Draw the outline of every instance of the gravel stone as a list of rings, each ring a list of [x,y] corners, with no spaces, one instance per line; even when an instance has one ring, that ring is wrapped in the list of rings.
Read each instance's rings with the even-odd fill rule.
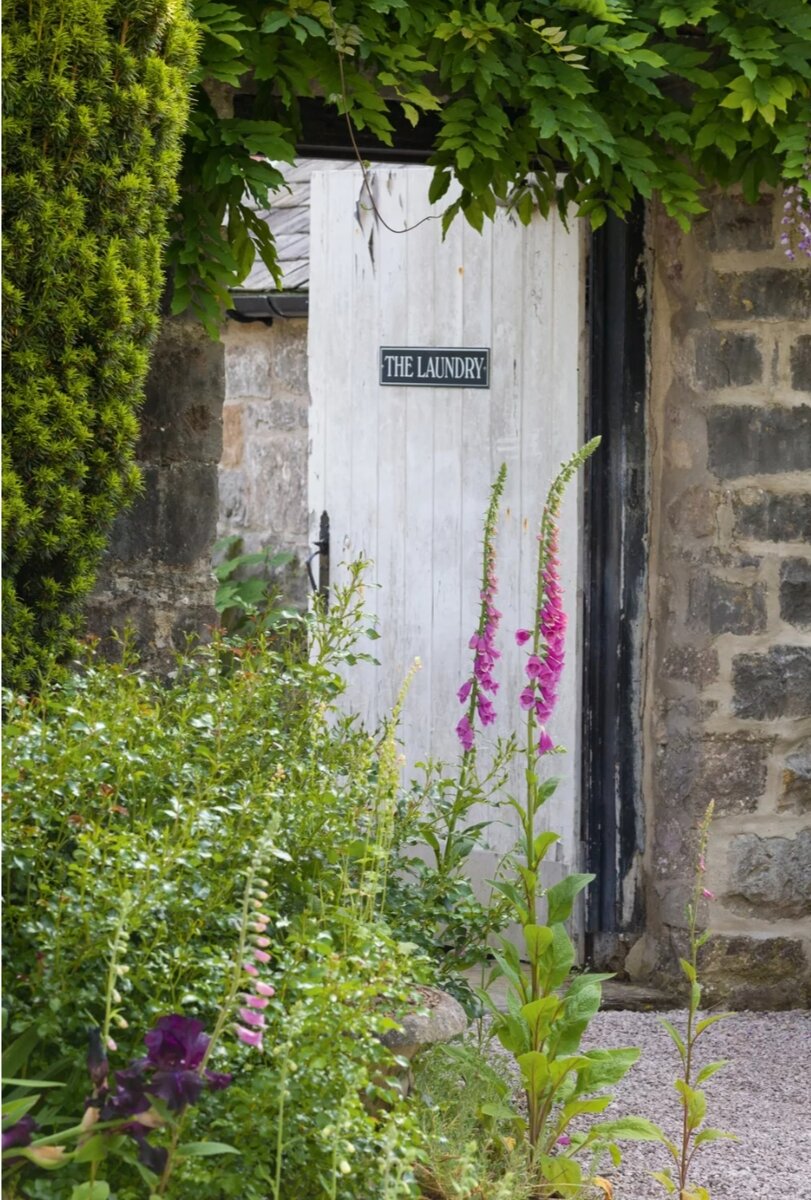
[[[700,1038],[697,1047],[698,1065],[725,1058],[731,1062],[704,1085],[708,1101],[706,1125],[738,1134],[740,1141],[711,1143],[697,1153],[691,1180],[708,1188],[713,1200],[811,1200],[811,1123],[808,1118],[811,1095],[811,1012],[793,1010],[774,1013],[742,1012],[715,1024]],[[653,1012],[600,1012],[591,1022],[582,1043],[583,1049],[640,1046],[642,1058],[614,1090],[616,1098],[602,1119],[639,1114],[661,1125],[671,1138],[678,1133],[680,1108],[673,1083],[680,1065],[678,1053]],[[625,1142],[621,1167],[603,1164],[599,1172],[613,1183],[615,1200],[662,1200],[666,1193],[648,1174],[667,1165],[665,1147],[653,1143]],[[667,1012],[668,1019],[683,1033],[687,1015],[685,1011]],[[511,1060],[495,1039],[490,1045],[493,1055]]]

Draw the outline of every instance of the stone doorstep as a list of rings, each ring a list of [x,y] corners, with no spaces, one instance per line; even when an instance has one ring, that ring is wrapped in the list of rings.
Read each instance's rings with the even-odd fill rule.
[[[602,983],[602,996],[601,1011],[665,1011],[684,1006],[676,995],[656,988],[615,979]],[[489,992],[499,1010],[506,1011],[507,983],[502,976],[490,985]],[[480,987],[480,968],[474,968],[463,973],[472,987]]]

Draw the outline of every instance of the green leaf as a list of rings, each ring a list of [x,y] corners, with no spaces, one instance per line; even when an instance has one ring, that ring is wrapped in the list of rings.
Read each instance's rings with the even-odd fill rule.
[[[705,1082],[710,1078],[719,1070],[728,1064],[730,1060],[719,1060],[708,1064],[700,1070],[696,1078],[696,1084],[699,1086]]]
[[[641,1051],[636,1048],[620,1048],[616,1049],[587,1051],[585,1055],[590,1064],[578,1071],[578,1091],[593,1092],[615,1084],[621,1080],[639,1058]]]
[[[71,1192],[70,1200],[108,1200],[110,1193],[110,1187],[105,1181],[88,1181],[81,1184],[74,1186]]]
[[[536,962],[552,943],[554,938],[554,933],[551,927],[534,924],[523,925],[523,934],[529,962],[532,963]]]
[[[666,1141],[666,1136],[659,1126],[640,1116],[631,1115],[611,1121],[596,1124],[591,1127],[593,1133],[597,1133],[602,1139],[623,1140],[656,1141],[662,1143]]]
[[[547,922],[551,925],[564,922],[570,917],[575,897],[596,878],[593,874],[575,874],[566,877],[546,891],[547,913]]]
[[[103,1134],[96,1134],[88,1139],[85,1143],[78,1147],[74,1155],[74,1161],[78,1163],[88,1163],[101,1161],[106,1157],[109,1146],[109,1139]]]
[[[697,1134],[694,1141],[694,1146],[698,1147],[703,1144],[723,1140],[739,1141],[740,1139],[737,1135],[714,1128],[706,1128]]]
[[[678,1050],[682,1061],[686,1062],[687,1053],[685,1044],[682,1037],[669,1020],[663,1017],[658,1018],[660,1023],[667,1031]]]
[[[652,1177],[664,1186],[667,1193],[671,1194],[677,1191],[677,1186],[673,1181],[668,1171],[655,1171],[651,1173]]]
[[[230,1145],[225,1143],[209,1141],[202,1141],[182,1144],[176,1150],[181,1157],[202,1157],[223,1154],[241,1154],[241,1151]]]
[[[35,1079],[19,1078],[10,1078],[2,1077],[2,1085],[27,1088],[62,1088],[66,1085],[60,1082],[48,1081]]]
[[[21,1034],[3,1051],[2,1060],[2,1075],[15,1076],[28,1059],[32,1050],[39,1040],[39,1033],[36,1025],[31,1025]]]
[[[528,1093],[533,1097],[539,1095],[549,1079],[549,1061],[547,1056],[538,1051],[534,1050],[516,1057],[516,1061],[522,1073]]]
[[[703,1019],[696,1024],[695,1036],[697,1037],[714,1024],[729,1017],[736,1015],[734,1012],[722,1012]]]
[[[36,1105],[40,1099],[40,1095],[36,1094],[32,1096],[22,1097],[16,1099],[2,1102],[2,1121],[5,1127],[16,1122]]]

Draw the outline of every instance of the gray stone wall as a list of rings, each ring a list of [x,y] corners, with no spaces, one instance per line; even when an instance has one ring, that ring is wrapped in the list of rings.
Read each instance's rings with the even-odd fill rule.
[[[229,320],[224,332],[225,402],[223,410],[223,450],[219,470],[219,504],[218,537],[234,534],[242,538],[246,553],[264,549],[294,551],[297,560],[284,574],[283,584],[287,598],[301,604],[306,596],[304,563],[307,552],[308,515],[307,504],[308,387],[307,376],[307,321],[300,319],[278,319],[269,327],[259,322],[242,324]]]
[[[718,897],[707,909],[715,937],[708,947],[706,969],[711,990],[737,1007],[788,1006],[806,1003],[811,942],[811,333],[811,271],[806,262],[789,263],[778,246],[779,206],[768,196],[752,207],[733,195],[716,200],[689,237],[657,210],[652,217],[653,290],[650,429],[652,465],[648,678],[646,686],[647,934],[630,953],[628,967],[639,977],[669,971],[683,942],[696,825],[710,800],[716,803],[708,857],[708,878]]]
[[[131,508],[116,519],[97,585],[87,607],[88,631],[101,638],[104,648],[115,653],[113,630],[131,629],[136,647],[146,665],[164,669],[171,664],[175,651],[185,647],[187,636],[205,637],[216,620],[210,559],[218,518],[217,471],[222,449],[222,410],[225,380],[223,344],[212,341],[195,321],[176,318],[164,319],[154,354],[146,390],[137,455],[143,478],[143,490]]]

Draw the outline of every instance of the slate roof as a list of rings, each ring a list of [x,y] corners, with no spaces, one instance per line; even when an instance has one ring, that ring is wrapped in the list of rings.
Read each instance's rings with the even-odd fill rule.
[[[355,161],[302,158],[292,164],[276,164],[285,178],[286,186],[275,194],[270,208],[257,210],[269,225],[277,244],[279,261],[283,272],[283,291],[306,291],[309,284],[310,179],[314,170],[353,169]],[[240,286],[240,292],[277,292],[276,287],[270,273],[258,256],[249,274]]]

